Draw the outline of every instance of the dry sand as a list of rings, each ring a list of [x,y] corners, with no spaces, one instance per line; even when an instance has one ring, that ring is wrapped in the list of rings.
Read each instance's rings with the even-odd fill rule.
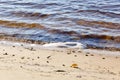
[[[77,50],[63,49],[57,50],[59,49],[53,50],[40,48],[36,48],[24,47],[24,45],[20,46],[14,46],[2,44],[0,44],[0,80],[120,80],[120,56],[116,55],[108,55],[102,54],[101,55],[101,51],[98,51],[99,54],[94,54],[91,52],[86,52],[83,50]],[[113,53],[115,53],[114,51]]]

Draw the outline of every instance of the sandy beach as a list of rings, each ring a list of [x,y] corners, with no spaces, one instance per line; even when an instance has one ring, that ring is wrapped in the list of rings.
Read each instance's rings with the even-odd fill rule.
[[[8,45],[4,44],[0,44],[0,80],[120,80],[120,56],[118,55],[116,55],[100,54],[105,52],[103,51],[98,50],[96,55],[95,52],[89,51],[88,52],[81,49],[78,50],[74,49],[47,49],[32,47],[25,47],[24,45],[18,46]],[[114,52],[113,52],[111,53],[116,53]]]
[[[120,80],[120,0],[0,0],[0,80]]]

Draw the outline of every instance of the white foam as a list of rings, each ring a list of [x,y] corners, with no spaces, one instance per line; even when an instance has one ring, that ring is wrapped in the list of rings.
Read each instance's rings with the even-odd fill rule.
[[[45,49],[52,49],[50,50],[54,49],[59,50],[65,48],[81,49],[82,49],[82,51],[86,53],[87,52],[89,52],[95,54],[102,54],[111,55],[120,56],[120,52],[118,51],[112,51],[100,50],[88,49],[84,49],[86,46],[81,43],[75,42],[65,42],[51,43],[42,45],[38,44],[32,44],[19,42],[5,41],[0,41],[0,44],[5,45],[3,44],[7,45],[18,46],[24,45],[22,46],[27,48],[32,47],[36,48],[40,49],[38,48]]]
[[[54,43],[44,44],[43,47],[48,48],[81,48],[79,49],[85,48],[85,45],[81,44],[83,43],[73,42],[57,42],[59,43]]]

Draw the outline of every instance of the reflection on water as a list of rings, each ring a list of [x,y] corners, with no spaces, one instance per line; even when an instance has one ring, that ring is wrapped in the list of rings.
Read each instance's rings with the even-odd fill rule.
[[[24,39],[47,42],[66,42],[70,41],[75,42],[81,42],[85,44],[90,48],[106,48],[104,49],[110,48],[114,49],[112,48],[120,49],[120,1],[118,0],[91,0],[93,1],[87,0],[0,0],[0,34],[3,35],[8,35],[22,39]]]

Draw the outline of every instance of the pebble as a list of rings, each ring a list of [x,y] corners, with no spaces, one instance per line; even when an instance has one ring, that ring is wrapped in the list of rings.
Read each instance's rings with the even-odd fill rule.
[[[3,55],[8,55],[8,53],[4,53]]]
[[[24,59],[24,57],[21,57],[21,59]]]
[[[64,70],[56,70],[56,72],[67,72]]]

